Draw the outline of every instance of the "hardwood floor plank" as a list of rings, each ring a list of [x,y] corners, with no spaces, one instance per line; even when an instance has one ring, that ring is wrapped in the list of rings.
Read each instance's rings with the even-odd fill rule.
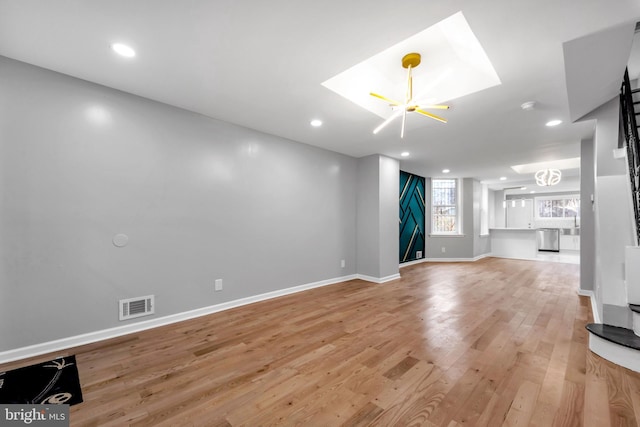
[[[585,401],[583,418],[585,427],[608,427],[611,425],[607,379],[607,375],[605,369],[605,361],[600,359],[595,353],[588,352],[586,357],[587,363],[587,368],[585,378]]]
[[[372,402],[384,409],[389,409],[392,405],[404,402],[403,398],[407,396],[417,396],[423,390],[441,377],[442,371],[438,370],[434,373],[434,365],[423,361],[420,361],[410,370],[408,374],[394,381],[384,378],[384,387],[375,396]]]
[[[445,379],[441,370],[434,370],[427,376],[417,383],[413,392],[399,395],[397,399],[389,406],[385,408],[384,412],[373,421],[371,425],[376,426],[406,425],[408,415],[413,417],[416,413],[427,418],[437,408],[444,398],[446,394],[451,388],[452,384]]]
[[[557,412],[557,408],[553,405],[547,404],[540,401],[540,396],[542,393],[542,389],[538,396],[538,400],[528,426],[535,427],[547,427],[552,425],[555,418]]]
[[[536,402],[540,388],[539,385],[525,380],[519,388],[513,400],[503,425],[510,426],[521,426],[528,425],[534,411]]]
[[[610,363],[606,363],[604,367],[607,375],[608,394],[611,424],[615,426],[624,426],[633,425],[635,421],[635,414],[633,406],[633,400],[630,395],[630,389],[625,376],[624,368],[614,365]]]
[[[579,427],[584,424],[583,416],[584,410],[584,384],[577,384],[570,381],[565,381],[561,401],[555,416],[553,424],[554,427],[561,427],[572,426]]]
[[[370,425],[384,410],[376,405],[370,402],[369,402],[360,409],[342,424],[346,427],[362,427]]]
[[[397,364],[384,373],[383,376],[391,380],[397,379],[414,366],[419,360],[411,356],[407,356]]]
[[[592,320],[588,298],[578,296],[579,269],[576,265],[487,258],[471,263],[424,263],[402,268],[402,279],[379,285],[353,280],[261,302],[122,337],[2,365],[0,371],[45,361],[60,355],[76,355],[85,401],[70,408],[72,426],[366,426],[422,425],[432,427],[523,425],[540,426],[582,425],[586,426],[637,425],[640,412],[640,375],[609,363],[589,352],[585,323]]]

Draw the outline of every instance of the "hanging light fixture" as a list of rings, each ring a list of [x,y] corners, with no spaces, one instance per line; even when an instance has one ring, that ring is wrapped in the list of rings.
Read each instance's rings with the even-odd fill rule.
[[[536,172],[535,176],[536,182],[538,186],[552,186],[558,184],[561,180],[561,171],[557,169],[543,169]]]
[[[378,98],[388,103],[395,111],[391,116],[377,127],[372,133],[376,134],[379,132],[391,122],[402,115],[402,124],[400,136],[403,139],[405,132],[405,126],[407,113],[411,113],[415,112],[443,123],[447,123],[446,119],[426,111],[424,109],[449,109],[448,105],[426,105],[416,102],[413,98],[413,86],[412,69],[416,68],[421,63],[421,54],[413,52],[406,55],[402,58],[402,67],[407,69],[407,87],[404,102],[399,102],[388,98],[382,95],[370,91],[371,96]]]

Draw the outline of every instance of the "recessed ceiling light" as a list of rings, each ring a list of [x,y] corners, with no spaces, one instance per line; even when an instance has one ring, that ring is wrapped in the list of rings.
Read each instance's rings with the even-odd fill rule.
[[[313,119],[315,120],[311,120],[310,124],[314,127],[319,127],[321,126],[323,122],[322,121],[318,119]]]
[[[450,172],[450,170],[448,169],[444,169],[443,168],[442,173],[446,174]]]
[[[533,190],[529,192],[531,193],[529,194],[533,194],[537,192]]]
[[[401,155],[402,157],[406,157],[410,155],[410,153],[408,152],[402,152]]]
[[[502,181],[504,181],[508,178],[507,177],[503,177],[505,176],[498,178]]]
[[[130,58],[135,56],[136,52],[130,46],[120,43],[115,43],[111,45],[112,50],[119,54],[119,55]]]
[[[546,123],[546,126],[551,127],[556,126],[562,123],[562,120],[555,119]]]

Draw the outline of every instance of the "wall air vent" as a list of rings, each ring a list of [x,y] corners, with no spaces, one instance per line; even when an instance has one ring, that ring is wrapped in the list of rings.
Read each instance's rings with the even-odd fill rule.
[[[154,294],[149,296],[139,297],[119,300],[119,320],[121,321],[154,314],[155,305],[154,302]]]

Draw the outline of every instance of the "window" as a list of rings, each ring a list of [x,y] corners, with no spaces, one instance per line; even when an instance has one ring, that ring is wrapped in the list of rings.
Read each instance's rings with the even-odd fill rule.
[[[432,234],[458,234],[461,232],[459,211],[459,187],[456,179],[432,179],[432,221],[431,230]]]
[[[542,219],[575,218],[580,216],[580,197],[562,196],[555,196],[557,197],[540,198],[536,198],[536,217]]]

